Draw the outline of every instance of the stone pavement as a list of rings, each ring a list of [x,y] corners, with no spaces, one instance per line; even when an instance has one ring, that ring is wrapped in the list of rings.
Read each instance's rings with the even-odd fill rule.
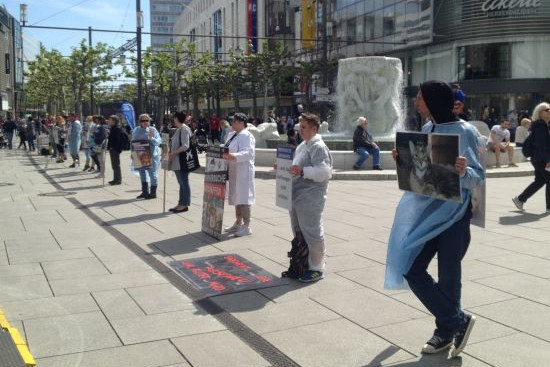
[[[216,241],[200,232],[203,175],[191,174],[192,206],[188,213],[162,214],[162,200],[135,201],[140,181],[123,166],[123,186],[102,186],[99,179],[61,164],[50,165],[46,175],[42,171],[44,158],[0,149],[0,306],[14,327],[21,331],[40,367],[104,367],[265,366],[344,367],[381,366],[418,367],[429,366],[498,367],[547,366],[550,358],[550,215],[545,213],[543,190],[526,203],[526,213],[517,212],[510,199],[531,182],[532,177],[489,178],[487,185],[487,228],[472,227],[472,243],[463,263],[463,306],[479,318],[462,358],[448,359],[445,354],[423,357],[418,351],[434,330],[433,319],[409,291],[389,291],[382,289],[387,239],[400,193],[396,181],[331,181],[325,218],[328,253],[326,279],[306,286],[293,281],[288,285],[202,299],[165,264],[172,260],[235,252],[276,275],[286,268],[290,236],[288,213],[274,206],[274,180],[257,178],[257,203],[253,208],[253,236]],[[176,178],[168,174],[167,208],[176,204],[177,189]],[[73,192],[68,196],[40,196],[62,190]],[[234,220],[232,208],[226,210],[226,224]],[[529,171],[527,162],[519,168]],[[124,152],[122,162],[130,161]]]

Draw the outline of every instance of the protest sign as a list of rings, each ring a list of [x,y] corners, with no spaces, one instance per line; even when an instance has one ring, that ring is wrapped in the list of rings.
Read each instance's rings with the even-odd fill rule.
[[[131,143],[131,157],[135,170],[146,170],[150,168],[152,164],[151,146],[149,140],[133,140]]]
[[[397,132],[396,139],[396,148],[398,152],[397,165],[398,184],[400,189],[444,200],[462,202],[460,182],[460,177],[454,166],[459,153],[459,136],[451,134],[430,134],[414,132]]]
[[[276,206],[289,210],[292,208],[292,176],[290,172],[290,168],[292,164],[294,154],[294,150],[289,146],[282,146],[277,148],[276,185]]]
[[[227,162],[223,157],[224,152],[228,152],[228,148],[214,146],[210,146],[206,155],[205,179],[204,184],[203,206],[202,219],[202,231],[220,240],[222,233],[222,225],[223,221],[224,205],[228,166]]]

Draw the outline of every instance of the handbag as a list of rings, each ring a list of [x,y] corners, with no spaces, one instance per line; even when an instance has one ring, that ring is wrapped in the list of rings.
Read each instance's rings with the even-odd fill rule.
[[[191,134],[189,139],[190,143],[190,147],[185,151],[179,154],[179,158],[180,166],[181,171],[185,171],[190,172],[194,171],[200,167],[200,165],[198,157],[198,153],[196,143],[193,134]],[[180,133],[180,144],[181,142],[181,131]]]

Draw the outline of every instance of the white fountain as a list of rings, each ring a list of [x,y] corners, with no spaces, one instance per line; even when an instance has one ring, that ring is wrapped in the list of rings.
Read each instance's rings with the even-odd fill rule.
[[[337,118],[334,130],[340,136],[345,136],[351,138],[356,126],[358,116],[366,116],[369,120],[368,130],[375,140],[394,140],[395,130],[403,125],[403,96],[402,91],[403,75],[401,62],[399,58],[379,57],[360,57],[339,60],[338,68],[337,97]]]

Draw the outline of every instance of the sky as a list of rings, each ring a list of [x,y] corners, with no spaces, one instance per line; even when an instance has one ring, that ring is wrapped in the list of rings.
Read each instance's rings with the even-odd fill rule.
[[[98,29],[136,31],[136,0],[4,0],[0,0],[0,4],[5,5],[9,13],[18,20],[20,12],[19,7],[21,3],[26,3],[28,7],[28,20],[27,25],[55,27],[94,28]],[[27,32],[44,45],[48,50],[56,49],[64,55],[69,55],[72,47],[77,47],[83,38],[88,42],[88,31],[49,30],[41,29],[24,28],[24,32]],[[134,38],[135,34],[92,32],[92,43],[102,42],[114,47],[120,47],[128,40]],[[150,32],[149,5],[149,0],[141,0],[140,6],[144,14],[144,32]],[[144,49],[150,45],[150,35],[142,35],[142,48]]]

